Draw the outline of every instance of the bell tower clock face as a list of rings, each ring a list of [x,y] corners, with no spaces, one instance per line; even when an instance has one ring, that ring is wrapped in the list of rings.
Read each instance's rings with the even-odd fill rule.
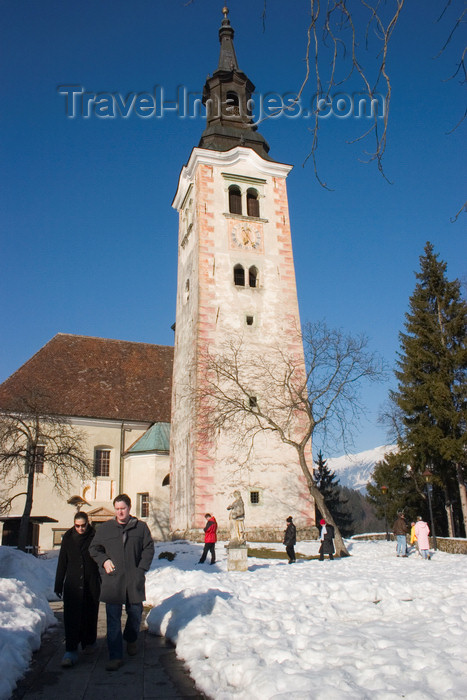
[[[263,252],[263,236],[262,225],[255,222],[241,221],[230,222],[230,243],[232,248],[252,251],[257,252]]]

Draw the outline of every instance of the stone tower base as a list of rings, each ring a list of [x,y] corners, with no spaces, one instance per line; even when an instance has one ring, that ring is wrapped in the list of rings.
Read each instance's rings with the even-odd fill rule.
[[[285,527],[281,530],[268,528],[257,528],[245,529],[245,534],[247,542],[268,542],[283,543]],[[204,542],[204,531],[199,529],[192,529],[183,531],[173,531],[170,535],[171,540],[186,540],[194,542]],[[318,527],[312,526],[313,527],[297,528],[297,541],[304,540],[316,540],[319,535]],[[230,536],[228,528],[219,528],[217,532],[217,537],[219,541],[228,541]]]

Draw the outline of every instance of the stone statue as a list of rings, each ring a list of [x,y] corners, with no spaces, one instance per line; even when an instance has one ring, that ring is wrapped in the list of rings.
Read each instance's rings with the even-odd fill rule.
[[[229,517],[230,525],[230,542],[245,543],[244,515],[245,517],[244,503],[240,493],[237,489],[233,494],[235,499],[233,503],[226,508],[230,511]]]

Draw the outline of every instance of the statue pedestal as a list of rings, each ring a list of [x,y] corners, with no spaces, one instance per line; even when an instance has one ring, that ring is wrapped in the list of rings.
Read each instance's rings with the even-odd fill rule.
[[[248,554],[248,548],[246,543],[237,543],[233,542],[226,545],[228,557],[227,564],[227,571],[248,571],[248,566],[247,558]]]

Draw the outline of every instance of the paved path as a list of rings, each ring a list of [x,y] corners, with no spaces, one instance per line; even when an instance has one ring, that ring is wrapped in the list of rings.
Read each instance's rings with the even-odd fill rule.
[[[30,668],[24,679],[19,682],[11,700],[112,700],[119,698],[126,698],[130,700],[169,699],[183,699],[206,698],[197,689],[184,667],[182,662],[177,659],[173,647],[162,638],[151,635],[146,631],[141,632],[138,642],[140,646],[139,653],[133,657],[125,656],[123,667],[115,672],[108,672],[105,668],[108,659],[105,638],[105,608],[102,604],[99,612],[98,639],[96,652],[92,655],[80,655],[79,663],[72,668],[63,669],[60,664],[64,652],[63,603],[50,603],[60,623],[57,627],[49,629],[43,637],[41,649],[34,654]]]

